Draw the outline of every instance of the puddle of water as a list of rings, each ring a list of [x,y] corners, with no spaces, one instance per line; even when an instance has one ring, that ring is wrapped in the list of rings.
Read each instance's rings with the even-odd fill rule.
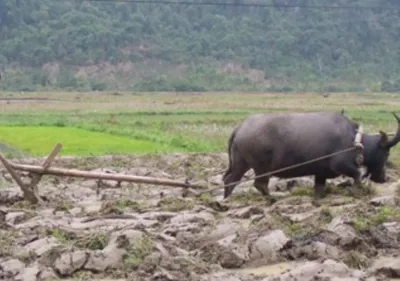
[[[264,277],[268,276],[277,275],[281,274],[288,270],[293,268],[293,264],[289,263],[280,263],[276,264],[264,266],[253,268],[248,268],[236,270],[242,273],[251,274]]]

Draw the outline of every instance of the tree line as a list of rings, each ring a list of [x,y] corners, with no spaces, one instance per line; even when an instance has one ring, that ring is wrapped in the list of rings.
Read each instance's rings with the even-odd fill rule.
[[[314,9],[300,6],[317,5],[321,6],[350,5],[344,0],[258,0],[250,3],[267,3],[280,5],[275,8],[218,5],[214,6],[166,5],[135,3],[87,2],[77,0],[65,1],[43,0],[0,0],[0,65],[4,73],[1,87],[9,89],[63,88],[86,89],[126,88],[148,90],[225,90],[241,88],[266,88],[283,91],[321,86],[328,90],[361,90],[368,88],[375,90],[400,91],[400,53],[398,49],[400,41],[400,5],[394,0],[353,0],[351,6],[360,6],[360,9]],[[77,75],[77,69],[81,66],[97,65],[105,62],[112,65],[128,61],[137,67],[153,69],[150,73],[115,74],[112,82],[92,75],[88,72],[82,76]],[[259,84],[241,74],[233,75],[219,71],[225,63],[232,63],[243,67],[262,71],[267,83]],[[56,62],[59,68],[55,75],[47,71],[44,65]],[[182,65],[186,65],[188,70],[175,76],[168,73]],[[284,4],[299,5],[297,8],[281,8]],[[367,6],[383,7],[381,9],[362,9]],[[249,3],[244,0],[233,0],[233,3]],[[158,61],[167,67],[156,67]]]

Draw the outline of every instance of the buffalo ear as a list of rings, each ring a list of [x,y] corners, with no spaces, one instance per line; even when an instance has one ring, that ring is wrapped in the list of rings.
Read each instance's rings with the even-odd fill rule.
[[[380,146],[384,147],[385,146],[387,145],[388,141],[389,141],[388,136],[385,132],[381,131],[379,131],[380,135],[380,140],[379,142]]]

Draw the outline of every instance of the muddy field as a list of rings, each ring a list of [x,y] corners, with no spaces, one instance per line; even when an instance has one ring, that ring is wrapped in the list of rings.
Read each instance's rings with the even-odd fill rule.
[[[1,169],[0,184],[0,244],[0,279],[5,280],[156,280],[160,281],[185,280],[265,281],[352,280],[387,280],[400,278],[400,204],[398,175],[390,169],[391,182],[383,185],[366,184],[366,191],[356,197],[346,196],[346,187],[329,186],[327,196],[318,205],[312,202],[312,180],[307,178],[284,181],[272,180],[270,189],[278,201],[270,206],[266,204],[251,185],[252,181],[240,184],[228,201],[221,201],[223,189],[195,198],[191,192],[176,188],[127,183],[119,185],[115,182],[44,176],[39,191],[47,206],[33,208],[22,200],[22,193],[6,172]],[[188,175],[195,182],[217,188],[227,163],[226,154],[173,155],[138,157],[64,158],[55,161],[53,166],[89,170],[96,170],[184,180]],[[44,159],[26,159],[15,161],[30,164],[40,164]],[[343,178],[335,180],[336,184],[347,180]],[[23,180],[28,181],[26,173]]]

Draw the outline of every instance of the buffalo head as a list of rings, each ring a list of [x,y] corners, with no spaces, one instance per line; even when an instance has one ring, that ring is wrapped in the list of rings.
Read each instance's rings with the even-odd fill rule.
[[[367,169],[366,173],[364,177],[370,176],[371,180],[377,183],[383,183],[387,180],[386,177],[386,163],[389,156],[390,149],[396,145],[400,140],[400,117],[393,113],[393,114],[397,121],[398,125],[397,131],[393,138],[389,139],[388,135],[382,131],[378,132],[381,134],[372,136],[370,135],[365,135],[363,140],[364,148],[364,163]]]

